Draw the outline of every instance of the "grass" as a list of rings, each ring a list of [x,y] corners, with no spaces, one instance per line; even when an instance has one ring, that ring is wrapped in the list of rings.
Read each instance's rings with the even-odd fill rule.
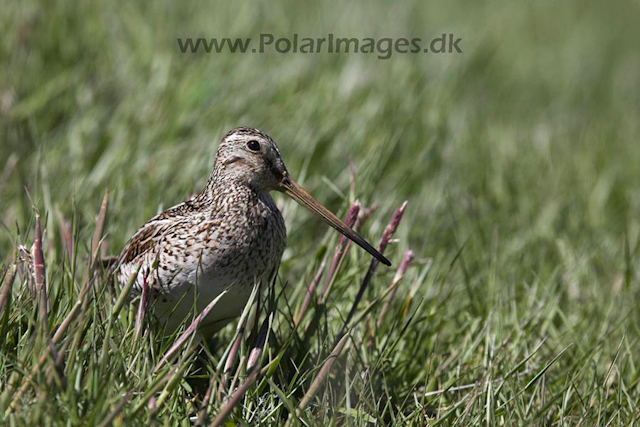
[[[0,418],[3,425],[191,425],[200,415],[204,395],[212,384],[203,420],[210,424],[228,403],[225,394],[242,387],[226,421],[238,425],[350,425],[633,425],[640,418],[640,273],[640,166],[637,4],[588,2],[483,4],[369,3],[276,4],[135,4],[118,0],[86,2],[28,0],[6,4],[0,12],[0,222],[1,275],[6,293],[0,292]],[[118,305],[106,286],[104,273],[89,274],[92,257],[117,253],[132,233],[151,216],[204,186],[218,142],[225,131],[240,124],[258,127],[276,138],[291,174],[341,217],[356,199],[365,207],[379,206],[359,228],[376,245],[395,210],[408,199],[405,214],[385,252],[395,267],[375,269],[345,336],[345,322],[370,265],[365,253],[351,247],[335,272],[324,304],[316,298],[326,279],[321,278],[307,312],[297,328],[294,319],[325,256],[325,276],[339,236],[293,203],[278,196],[288,227],[288,243],[275,288],[280,295],[258,369],[248,373],[235,362],[225,384],[221,372],[237,331],[231,324],[206,345],[183,345],[169,364],[153,370],[176,338],[164,338],[145,320],[135,341],[138,302]],[[395,55],[384,61],[371,55],[179,54],[176,37],[255,37],[259,34],[323,36],[330,32],[343,37],[432,37],[451,32],[462,38],[463,54]],[[40,216],[46,288],[35,282],[25,263],[11,261],[18,246],[33,247],[37,212]],[[416,254],[379,323],[386,292],[407,249]],[[256,338],[248,328],[238,347],[238,360],[246,361]],[[109,192],[107,215],[98,215],[106,188]],[[349,157],[356,170],[355,185],[350,189]]]

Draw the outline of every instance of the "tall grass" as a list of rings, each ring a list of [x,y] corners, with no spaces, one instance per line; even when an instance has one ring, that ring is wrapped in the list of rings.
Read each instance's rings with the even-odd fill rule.
[[[449,4],[365,2],[206,4],[134,4],[118,0],[86,2],[24,0],[0,8],[0,355],[0,425],[184,425],[223,422],[247,425],[634,425],[640,416],[639,364],[640,156],[638,115],[640,103],[637,4],[568,1],[563,3]],[[247,308],[242,324],[232,324],[202,344],[191,333],[166,357],[180,335],[162,336],[146,311],[109,287],[99,259],[119,252],[129,236],[151,216],[203,187],[213,162],[217,142],[226,130],[239,125],[256,126],[276,138],[291,174],[340,217],[359,202],[359,230],[375,244],[405,199],[407,208],[385,251],[395,267],[371,269],[368,255],[339,241],[338,236],[291,201],[275,196],[287,222],[288,244],[275,285],[277,304],[255,318],[255,305]],[[180,54],[176,37],[256,37],[261,33],[321,37],[330,32],[343,37],[434,37],[447,32],[462,37],[463,55],[395,55],[384,61],[372,55]]]

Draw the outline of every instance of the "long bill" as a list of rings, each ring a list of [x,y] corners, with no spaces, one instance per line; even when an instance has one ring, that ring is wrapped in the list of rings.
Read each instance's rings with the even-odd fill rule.
[[[282,180],[280,190],[319,217],[333,228],[357,244],[373,256],[379,261],[388,266],[391,266],[390,261],[385,257],[355,231],[349,227],[340,219],[321,204],[291,178],[287,176]]]

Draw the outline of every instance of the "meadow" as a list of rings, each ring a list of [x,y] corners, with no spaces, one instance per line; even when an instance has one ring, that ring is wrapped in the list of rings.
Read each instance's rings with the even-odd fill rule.
[[[73,1],[11,0],[0,9],[0,412],[1,425],[207,425],[224,421],[229,425],[458,425],[629,426],[640,421],[640,61],[638,3],[592,1],[483,3],[367,2],[282,3]],[[272,316],[264,312],[239,342],[237,358],[227,363],[237,332],[235,322],[202,344],[190,337],[167,362],[162,360],[177,339],[159,334],[148,312],[138,321],[138,304],[111,290],[99,259],[118,253],[132,234],[151,216],[201,190],[213,165],[217,143],[227,131],[239,125],[259,128],[274,138],[293,177],[341,218],[356,201],[361,205],[359,231],[376,246],[397,209],[408,202],[384,252],[394,266],[371,268],[370,257],[354,246],[341,250],[339,235],[284,195],[274,195],[287,223],[288,242],[275,285],[276,308]],[[367,53],[181,53],[178,37],[256,37],[262,35],[320,37],[433,38],[449,32],[461,38],[462,53],[393,53],[387,60]],[[256,369],[245,366],[265,318],[268,332]],[[308,288],[321,273],[307,308],[303,309]],[[38,214],[43,241],[34,246]],[[44,272],[33,267],[41,248]],[[414,257],[397,273],[408,250]]]

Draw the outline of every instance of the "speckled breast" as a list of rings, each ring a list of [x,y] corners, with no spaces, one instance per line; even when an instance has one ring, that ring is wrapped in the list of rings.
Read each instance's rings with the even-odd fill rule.
[[[234,318],[240,315],[250,295],[254,282],[261,280],[264,288],[278,266],[286,244],[286,231],[284,221],[272,198],[267,194],[260,194],[258,200],[254,200],[250,203],[236,202],[220,212],[214,213],[208,233],[199,233],[197,245],[203,248],[195,261],[198,267],[186,269],[172,278],[172,292],[156,299],[156,313],[161,320],[166,319],[168,313],[171,313],[167,326],[171,328],[178,326],[183,319],[193,311],[194,304],[200,312],[215,298],[226,289],[226,293],[203,322],[202,326],[210,331],[215,331]]]
[[[213,276],[221,279],[229,285],[234,283],[252,286],[254,279],[273,272],[280,260],[286,244],[286,233],[284,221],[272,198],[267,194],[262,194],[258,203],[247,206],[239,206],[239,209],[231,209],[219,220],[223,225],[216,227],[211,236],[216,248],[202,255],[202,268],[204,276]]]

